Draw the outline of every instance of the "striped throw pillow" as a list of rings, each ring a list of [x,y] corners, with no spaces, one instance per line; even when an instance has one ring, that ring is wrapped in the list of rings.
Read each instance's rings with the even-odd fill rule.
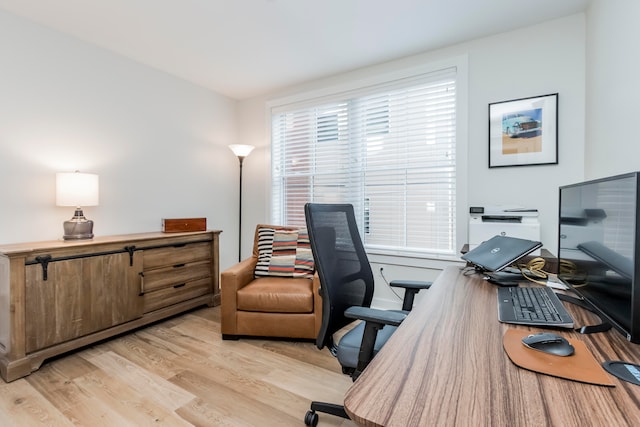
[[[258,261],[254,272],[255,278],[271,276],[281,277],[312,278],[314,271],[314,262],[311,250],[308,234],[305,229],[297,230],[278,230],[271,228],[262,228],[258,230]]]

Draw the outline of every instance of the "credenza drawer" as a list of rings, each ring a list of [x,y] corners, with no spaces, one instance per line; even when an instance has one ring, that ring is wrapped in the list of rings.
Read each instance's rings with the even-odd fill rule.
[[[211,274],[211,265],[209,261],[200,261],[198,262],[183,264],[177,264],[173,266],[146,271],[143,274],[142,293],[150,292],[154,290],[171,287],[202,278],[210,278]]]
[[[211,259],[211,246],[210,242],[201,242],[170,246],[143,250],[143,267],[145,270],[199,261]]]
[[[161,289],[146,293],[143,298],[144,313],[146,313],[194,298],[211,293],[212,279],[208,277]]]

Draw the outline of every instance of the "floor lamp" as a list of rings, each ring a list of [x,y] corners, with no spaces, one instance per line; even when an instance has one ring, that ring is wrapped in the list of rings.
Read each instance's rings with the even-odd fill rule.
[[[243,162],[244,158],[248,156],[255,147],[251,145],[247,145],[235,144],[233,145],[228,145],[231,150],[237,157],[239,161],[239,210],[239,214],[238,255],[238,261],[241,261],[241,248],[242,226],[242,176]]]

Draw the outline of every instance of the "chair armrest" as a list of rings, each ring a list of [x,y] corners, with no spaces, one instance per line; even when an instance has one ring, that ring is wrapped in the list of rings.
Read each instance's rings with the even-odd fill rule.
[[[252,257],[250,257],[228,268],[221,273],[221,289],[223,285],[229,291],[237,292],[240,289],[254,280],[254,272],[257,259]]]
[[[432,286],[432,282],[424,281],[400,280],[394,280],[389,283],[390,286],[395,287],[401,287],[405,289],[402,310],[405,311],[412,311],[415,296],[420,290],[424,289],[428,289]]]
[[[428,289],[432,286],[432,282],[424,281],[402,280],[393,280],[388,284],[392,287],[401,287],[407,289],[415,289],[419,290],[424,289]]]
[[[364,307],[355,306],[353,307],[349,307],[344,313],[345,317],[360,320],[367,322],[371,322],[383,325],[399,326],[406,317],[407,314],[396,311],[381,310]]]
[[[355,380],[365,368],[373,358],[378,331],[387,325],[394,326],[399,326],[406,317],[406,314],[401,312],[373,309],[367,307],[353,306],[344,311],[345,317],[354,319],[363,320],[365,323],[363,334],[358,355],[358,360],[356,369],[352,374],[352,379]]]
[[[237,306],[237,291],[251,282],[254,278],[254,270],[257,259],[252,256],[230,267],[221,273],[220,278],[221,308],[221,330],[222,334],[231,336],[237,334],[236,314]]]

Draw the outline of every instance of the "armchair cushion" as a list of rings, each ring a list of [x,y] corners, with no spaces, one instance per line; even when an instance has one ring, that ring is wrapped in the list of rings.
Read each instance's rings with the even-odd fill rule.
[[[265,277],[278,277],[311,278],[314,272],[314,263],[308,236],[306,229],[294,230],[286,230],[263,227],[258,229],[258,258],[254,273],[256,278]]]
[[[285,313],[312,313],[314,309],[313,281],[307,279],[289,278],[285,280],[273,277],[266,277],[253,280],[249,285],[237,291],[237,306],[238,310],[258,312]]]

